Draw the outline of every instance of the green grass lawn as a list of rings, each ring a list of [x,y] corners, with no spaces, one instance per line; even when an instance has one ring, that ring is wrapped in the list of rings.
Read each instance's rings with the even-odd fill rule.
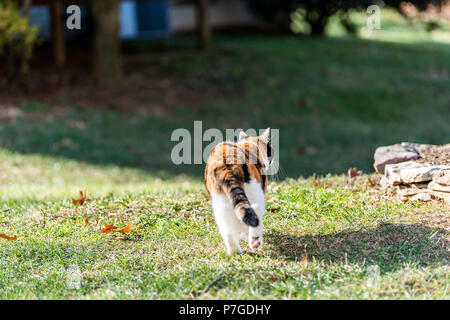
[[[370,186],[368,175],[362,175],[350,189],[342,172],[355,166],[367,173],[372,172],[372,155],[377,146],[406,141],[441,144],[450,142],[450,44],[418,36],[414,37],[388,28],[390,42],[381,42],[383,30],[377,32],[376,40],[341,37],[314,39],[291,37],[215,37],[212,51],[204,54],[180,50],[170,50],[163,55],[142,54],[126,68],[156,68],[158,77],[188,88],[198,95],[215,93],[195,103],[184,104],[172,113],[159,115],[117,112],[109,109],[87,110],[70,101],[56,111],[39,101],[25,101],[21,106],[23,114],[14,121],[0,124],[0,233],[19,238],[15,240],[0,239],[0,299],[164,299],[171,298],[202,299],[235,299],[284,298],[297,299],[380,298],[449,299],[449,211],[442,205],[401,202]],[[280,159],[283,170],[269,188],[263,250],[252,253],[244,246],[243,254],[227,256],[213,219],[209,200],[202,182],[203,165],[177,166],[170,163],[171,131],[177,128],[193,129],[193,120],[203,120],[203,128],[264,128],[268,126],[280,129]],[[138,228],[124,235],[97,231],[104,224],[113,224],[120,228],[130,224]],[[71,204],[80,189],[87,189],[88,200],[81,208]],[[167,47],[177,49],[186,43],[174,39]],[[148,93],[142,91],[142,98],[150,104],[155,102]],[[392,41],[395,31],[403,41]]]
[[[160,181],[144,171],[82,164],[75,161],[9,153],[2,151],[2,181],[7,171],[16,174],[0,191],[0,232],[19,238],[15,241],[0,239],[0,297],[4,299],[179,299],[209,298],[232,299],[289,298],[293,299],[342,298],[449,298],[448,235],[449,215],[443,208],[380,198],[378,191],[369,192],[367,176],[359,178],[354,188],[346,188],[346,178],[342,176],[322,177],[318,185],[313,178],[296,180],[290,179],[270,185],[267,214],[265,221],[265,247],[253,254],[243,242],[243,253],[228,257],[213,220],[208,198],[200,180],[183,177]],[[139,228],[124,235],[98,232],[103,224],[113,224],[120,228],[130,224]],[[78,186],[87,188],[88,200],[81,208],[72,204],[71,197],[78,197]],[[221,279],[206,292],[208,285],[217,279]]]

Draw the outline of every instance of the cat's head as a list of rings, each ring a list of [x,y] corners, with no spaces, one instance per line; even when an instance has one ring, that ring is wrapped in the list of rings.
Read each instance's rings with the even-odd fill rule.
[[[261,157],[266,168],[270,165],[273,159],[273,149],[270,143],[270,128],[268,128],[259,136],[255,137],[251,137],[247,135],[244,131],[241,131],[239,137],[239,141],[244,140],[249,142],[257,146],[259,155]]]

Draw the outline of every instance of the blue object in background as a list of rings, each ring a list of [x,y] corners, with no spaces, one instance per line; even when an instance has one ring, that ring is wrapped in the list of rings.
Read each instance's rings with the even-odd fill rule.
[[[138,2],[127,0],[121,2],[119,9],[120,29],[120,37],[123,39],[150,39],[165,38],[170,36],[169,13],[169,5],[167,0],[143,2]],[[40,6],[33,6],[30,11],[31,24],[39,27],[38,38],[50,39],[51,35],[51,23],[50,10],[49,6],[44,5]],[[88,21],[88,12],[85,6],[81,6],[81,30],[65,30],[69,36],[88,33],[90,28]],[[65,20],[63,24],[65,27]],[[64,12],[66,18],[67,16]]]
[[[30,24],[38,27],[38,38],[45,39],[51,39],[51,24],[50,7],[47,5],[37,5],[32,7],[30,11]],[[69,37],[87,33],[90,29],[88,21],[88,12],[86,6],[80,6],[81,20],[81,30],[73,29],[75,30],[64,30]],[[71,15],[66,13],[66,7],[64,7],[63,18],[64,19],[63,24],[64,28],[66,28],[66,19]]]
[[[169,8],[168,1],[162,0],[161,1],[141,2],[137,3],[137,12],[139,33],[138,37],[141,38],[151,39],[152,38],[165,38],[170,35],[169,20]]]
[[[123,1],[120,5],[120,34],[121,38],[133,38],[137,37],[138,33],[137,9],[135,1]]]
[[[30,11],[30,24],[34,26],[38,26],[38,37],[47,39],[50,38],[50,33],[51,29],[50,24],[50,11],[48,6],[41,5],[43,6],[33,6]]]

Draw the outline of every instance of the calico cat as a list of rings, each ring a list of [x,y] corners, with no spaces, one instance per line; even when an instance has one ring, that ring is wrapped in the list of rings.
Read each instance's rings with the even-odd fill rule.
[[[242,130],[237,143],[225,142],[218,144],[210,154],[205,170],[205,180],[206,188],[211,197],[214,216],[221,235],[225,243],[228,254],[241,251],[239,243],[239,239],[248,240],[249,246],[252,250],[263,246],[263,219],[265,208],[265,193],[267,185],[267,178],[266,171],[273,157],[272,150],[269,140],[270,134],[270,127],[261,136],[255,137],[249,137]]]

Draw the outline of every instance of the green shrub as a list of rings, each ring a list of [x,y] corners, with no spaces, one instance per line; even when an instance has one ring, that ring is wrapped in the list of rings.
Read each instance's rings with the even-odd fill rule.
[[[21,15],[16,4],[11,1],[0,1],[0,62],[0,74],[7,75],[0,79],[3,84],[14,83],[27,71],[28,65],[28,60],[31,58],[37,35],[37,27],[31,27],[28,18]]]
[[[404,1],[400,0],[385,1],[386,3],[370,0],[245,0],[248,8],[252,12],[258,17],[273,25],[280,27],[284,29],[289,29],[290,23],[294,14],[294,29],[300,32],[314,36],[319,36],[323,35],[326,27],[332,16],[337,15],[341,24],[348,33],[356,34],[356,26],[349,18],[347,14],[351,9],[356,9],[363,10],[373,4],[378,4],[382,7],[390,7],[398,10]],[[420,11],[425,10],[429,4],[439,5],[445,0],[408,0]],[[429,29],[436,28],[436,25],[431,24],[427,26]]]

